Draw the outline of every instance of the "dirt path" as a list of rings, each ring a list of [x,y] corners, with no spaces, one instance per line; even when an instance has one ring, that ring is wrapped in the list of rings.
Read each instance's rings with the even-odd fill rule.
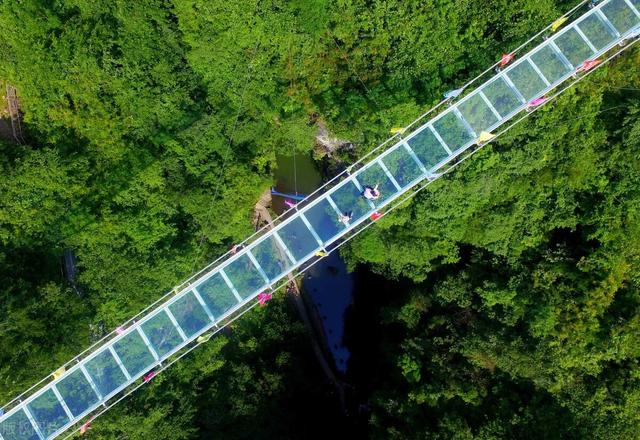
[[[21,121],[22,116],[20,110],[20,105],[16,88],[6,83],[2,91],[3,93],[0,105],[0,137],[20,144],[25,144],[22,128]]]
[[[269,225],[270,230],[273,226],[273,222],[271,216],[267,207],[271,206],[272,199],[270,190],[266,190],[260,197],[256,204],[255,203],[253,220],[252,222],[256,230],[260,228],[264,222]]]

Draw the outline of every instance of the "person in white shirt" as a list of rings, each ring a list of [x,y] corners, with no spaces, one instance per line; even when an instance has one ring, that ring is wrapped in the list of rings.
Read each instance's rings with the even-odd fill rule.
[[[351,211],[340,214],[338,217],[338,221],[342,223],[346,226],[348,227],[349,226],[349,222],[352,218],[353,214],[353,212]]]
[[[371,200],[375,200],[379,198],[381,194],[379,190],[378,189],[378,184],[377,184],[373,187],[366,185],[365,185],[363,193],[363,195],[366,199]]]

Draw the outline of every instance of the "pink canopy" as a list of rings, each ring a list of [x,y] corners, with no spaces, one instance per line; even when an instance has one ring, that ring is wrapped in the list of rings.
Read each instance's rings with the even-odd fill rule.
[[[510,63],[514,58],[515,60],[515,54],[513,53],[509,53],[511,54],[503,54],[499,63],[500,67],[503,67]]]
[[[533,108],[541,105],[547,101],[547,98],[543,96],[538,98],[537,98],[529,102],[527,105],[528,108]]]
[[[266,305],[267,302],[271,300],[273,295],[271,293],[263,292],[258,295],[258,303],[262,306]]]
[[[595,59],[597,60],[588,60],[583,63],[577,70],[578,71],[586,72],[592,69],[598,65],[603,61]]]

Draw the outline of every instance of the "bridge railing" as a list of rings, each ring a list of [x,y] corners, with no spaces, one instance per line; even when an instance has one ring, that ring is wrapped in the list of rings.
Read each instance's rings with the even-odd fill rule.
[[[371,215],[398,200],[416,185],[434,177],[447,165],[478,143],[490,140],[491,132],[524,110],[544,102],[544,96],[584,67],[583,62],[598,58],[631,35],[636,35],[640,24],[640,0],[605,0],[545,40],[520,58],[403,138],[396,137],[383,152],[368,162],[361,162],[277,220],[276,228],[253,235],[236,254],[228,255],[184,283],[173,296],[118,332],[104,344],[88,352],[73,365],[54,373],[53,379],[29,396],[16,402],[0,419],[0,440],[55,438],[123,391],[151,378],[154,370],[186,347],[192,346],[204,333],[220,328],[250,304],[263,292],[277,288],[288,274],[299,269],[371,219]],[[378,186],[382,195],[374,201],[361,196],[365,186]],[[339,215],[349,215],[351,220],[339,221]]]

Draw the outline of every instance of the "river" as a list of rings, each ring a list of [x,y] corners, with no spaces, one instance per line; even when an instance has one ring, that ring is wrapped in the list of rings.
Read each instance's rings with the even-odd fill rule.
[[[347,312],[353,301],[354,285],[354,277],[348,271],[338,252],[332,252],[329,256],[320,260],[305,273],[302,286],[307,305],[311,302],[313,312],[321,321],[325,345],[331,354],[336,371],[343,375],[347,373],[348,363],[351,354],[344,342],[345,326],[345,319]],[[293,194],[310,194],[322,184],[322,176],[310,155],[296,155],[295,157],[289,156],[277,156],[277,169],[274,174],[276,183],[275,188],[282,193]],[[286,207],[283,197],[273,196],[273,208],[276,213],[282,212]]]

